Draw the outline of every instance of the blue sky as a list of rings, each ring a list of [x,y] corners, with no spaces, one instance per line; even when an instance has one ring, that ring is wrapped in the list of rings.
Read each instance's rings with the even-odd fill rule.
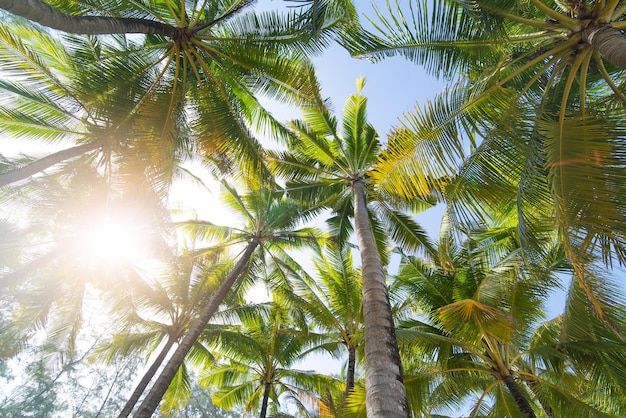
[[[314,61],[324,95],[331,98],[336,113],[340,114],[345,99],[356,91],[355,80],[362,75],[368,79],[363,95],[368,97],[369,120],[376,128],[383,137],[404,113],[412,110],[416,103],[424,103],[427,99],[432,97],[444,87],[445,83],[428,75],[417,65],[403,58],[393,58],[374,63],[361,59],[352,58],[346,50],[337,45],[333,45],[320,56],[316,57]],[[364,16],[375,17],[373,4],[377,4],[379,8],[385,8],[385,0],[355,1],[360,18],[365,22]],[[277,0],[259,0],[257,10],[278,7],[289,2]],[[288,112],[287,108],[280,107],[279,112]],[[297,112],[292,115],[298,116]]]

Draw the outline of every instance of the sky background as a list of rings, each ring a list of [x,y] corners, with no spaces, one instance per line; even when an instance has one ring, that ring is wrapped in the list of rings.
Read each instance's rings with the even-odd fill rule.
[[[356,92],[355,80],[363,75],[367,79],[362,94],[368,98],[368,119],[377,130],[383,143],[387,134],[398,122],[402,115],[413,110],[416,104],[422,105],[445,87],[445,82],[429,76],[417,65],[402,58],[393,58],[374,63],[361,59],[352,58],[344,49],[337,45],[333,45],[314,61],[324,97],[330,97],[336,116],[341,117],[344,101],[352,94]],[[226,212],[216,205],[214,199],[219,193],[219,187],[211,185],[211,199],[205,194],[183,188],[174,192],[173,201],[186,206],[192,206],[200,218],[221,218],[224,223],[230,223]],[[442,208],[438,207],[416,216],[417,221],[435,238],[438,231]],[[300,111],[294,107],[271,103],[271,110],[279,120],[284,121],[300,117]],[[317,357],[302,364],[303,368],[316,368],[324,372],[332,371],[337,372],[338,363],[330,361],[326,358]],[[288,3],[282,0],[259,0],[254,8],[259,11],[284,7]],[[374,9],[370,0],[356,0],[358,11],[361,18],[365,15],[375,16]],[[550,314],[556,314],[563,310],[563,295],[559,294],[552,299],[548,307]],[[373,3],[384,9],[386,0],[375,0]]]

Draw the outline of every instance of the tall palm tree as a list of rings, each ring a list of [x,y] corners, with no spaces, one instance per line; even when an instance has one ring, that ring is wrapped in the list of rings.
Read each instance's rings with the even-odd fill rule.
[[[181,340],[187,329],[194,320],[199,310],[207,300],[216,286],[216,277],[224,267],[218,258],[196,260],[181,256],[168,266],[164,267],[161,273],[144,286],[135,288],[130,294],[120,295],[116,298],[116,308],[113,312],[111,320],[115,325],[116,331],[112,338],[99,345],[94,352],[94,357],[100,360],[109,361],[121,356],[157,353],[149,357],[151,362],[121,411],[118,417],[128,417],[141,396],[173,347]],[[177,379],[165,395],[162,410],[170,412],[185,403],[188,385],[183,379]],[[197,342],[187,357],[201,363],[212,362],[212,357],[204,347]]]
[[[315,278],[301,273],[291,279],[293,287],[284,292],[280,291],[286,288],[277,288],[274,293],[280,293],[281,298],[297,309],[306,312],[310,330],[319,333],[324,341],[314,349],[321,350],[335,357],[343,356],[347,352],[344,399],[354,389],[357,361],[357,351],[362,351],[363,343],[362,290],[360,272],[353,264],[352,251],[347,247],[341,249],[330,243],[324,252],[314,258],[314,266],[317,274]]]
[[[621,186],[624,182],[624,138],[623,117],[626,98],[622,81],[625,66],[620,45],[626,43],[622,30],[626,25],[623,5],[619,2],[558,2],[534,0],[529,3],[512,2],[499,4],[480,0],[472,7],[453,2],[438,2],[429,14],[425,2],[412,1],[409,8],[388,4],[392,18],[379,11],[375,30],[356,33],[346,44],[355,53],[381,57],[402,55],[422,65],[434,74],[448,78],[463,77],[462,94],[449,94],[434,102],[428,111],[409,116],[390,143],[389,164],[381,168],[380,179],[419,174],[423,170],[410,160],[422,145],[424,130],[432,134],[449,130],[448,125],[464,126],[464,132],[484,140],[472,157],[465,161],[455,182],[446,189],[446,197],[455,209],[457,218],[466,221],[480,221],[485,206],[501,207],[517,199],[520,229],[530,261],[541,257],[541,240],[557,239],[562,243],[592,306],[607,323],[613,322],[593,288],[594,274],[593,264],[598,258],[607,265],[624,262],[625,249],[623,213],[626,204]],[[405,194],[420,194],[416,188],[401,189]]]
[[[421,314],[403,322],[397,331],[406,357],[407,387],[414,408],[427,413],[442,407],[457,407],[474,395],[473,413],[488,416],[534,417],[539,416],[604,416],[622,407],[622,400],[600,400],[605,389],[595,392],[602,385],[608,384],[613,397],[621,398],[624,389],[613,367],[624,361],[624,352],[618,336],[594,317],[575,282],[564,315],[544,323],[543,308],[551,287],[557,281],[553,273],[567,270],[562,251],[556,250],[540,264],[527,268],[521,256],[514,226],[503,224],[486,231],[473,231],[464,242],[457,243],[451,234],[443,239],[439,258],[428,263],[411,256],[405,258],[395,284],[405,292],[405,303]],[[592,354],[587,351],[593,345],[596,351]]]
[[[200,375],[200,385],[207,387],[214,387],[213,399],[216,404],[229,410],[238,405],[243,406],[245,412],[259,411],[259,418],[266,418],[269,410],[273,411],[272,416],[276,414],[280,406],[280,397],[288,397],[297,403],[299,409],[306,410],[307,403],[314,403],[306,397],[318,397],[340,384],[337,380],[313,372],[293,369],[294,363],[300,360],[307,349],[307,332],[290,324],[289,311],[276,302],[270,302],[268,306],[257,307],[248,305],[241,308],[241,313],[238,317],[240,324],[234,325],[215,326],[206,332],[204,338],[215,341],[219,365],[207,369]]]
[[[232,0],[216,2],[184,2],[154,1],[147,5],[129,2],[91,0],[79,4],[63,1],[50,4],[39,1],[21,3],[7,2],[2,6],[14,12],[36,20],[69,22],[68,31],[75,33],[122,34],[121,36],[91,38],[85,45],[51,42],[44,31],[30,29],[25,37],[46,46],[48,57],[58,56],[67,58],[64,48],[77,49],[75,56],[96,54],[91,63],[87,58],[74,65],[102,69],[79,78],[84,92],[88,87],[100,91],[104,85],[113,92],[134,92],[137,88],[143,93],[130,108],[120,114],[127,117],[139,114],[156,122],[135,135],[139,141],[133,144],[170,156],[190,145],[204,155],[223,155],[246,167],[260,165],[260,146],[251,129],[270,132],[283,128],[259,102],[260,95],[285,101],[308,100],[308,54],[319,51],[331,40],[335,31],[353,21],[354,13],[349,1],[335,2],[333,6],[317,5],[308,9],[292,8],[288,14],[277,11],[253,14],[251,0]],[[12,84],[4,88],[37,108],[18,108],[19,114],[9,113],[8,118],[22,117],[15,124],[24,130],[26,121],[32,136],[35,127],[55,133],[45,124],[60,125],[55,118],[61,115],[54,102],[72,76],[62,76],[62,69],[68,66],[55,62],[51,72],[26,50],[24,55],[12,45],[22,43],[13,36],[9,41],[11,51],[5,56],[3,69],[17,75],[15,84],[27,83],[26,90]],[[60,153],[54,154],[10,176],[3,177],[5,182],[29,175],[49,165],[91,150],[87,144],[77,144]],[[42,86],[37,73],[43,73],[43,81],[55,86],[56,96],[30,93]],[[180,128],[190,114],[193,134]],[[119,72],[120,62],[132,69],[126,76]],[[95,116],[81,110],[75,121]],[[102,45],[118,42],[119,50],[109,50]],[[145,33],[141,38],[125,37],[125,33]],[[102,74],[113,77],[103,84]],[[20,25],[11,23],[11,33]],[[25,81],[24,72],[34,73]],[[90,141],[96,149],[103,144]],[[156,166],[160,166],[149,156],[145,156]],[[84,96],[93,101],[93,94]],[[52,101],[52,110],[46,107]]]
[[[195,252],[197,256],[211,254],[229,247],[237,248],[243,245],[243,249],[238,249],[237,261],[212,294],[210,299],[198,310],[199,314],[191,324],[136,413],[136,417],[150,417],[157,407],[183,362],[185,357],[205,329],[211,318],[234,286],[238,288],[244,285],[243,279],[248,276],[248,282],[256,277],[253,273],[260,268],[264,268],[263,258],[267,257],[269,262],[278,266],[278,270],[293,268],[294,261],[286,254],[285,249],[305,244],[315,244],[322,234],[311,228],[296,228],[300,222],[304,222],[315,214],[315,210],[303,208],[290,199],[285,197],[281,191],[272,191],[265,187],[254,186],[246,195],[241,195],[232,187],[224,183],[224,187],[227,192],[226,202],[231,209],[243,218],[244,224],[242,228],[218,226],[206,221],[188,222],[189,228],[199,238],[210,242],[217,239],[216,246]]]
[[[347,99],[344,109],[344,118],[341,127],[331,114],[318,92],[316,105],[304,108],[305,121],[295,121],[291,123],[293,139],[287,152],[273,154],[275,170],[281,175],[287,177],[287,190],[294,196],[310,204],[332,209],[332,216],[329,220],[333,235],[337,236],[340,242],[345,243],[352,232],[350,218],[354,218],[354,226],[361,258],[363,282],[363,318],[365,329],[365,365],[368,417],[405,417],[409,414],[402,379],[402,373],[387,290],[384,258],[386,241],[383,237],[386,231],[395,242],[414,250],[421,247],[426,235],[410,217],[395,209],[391,204],[370,181],[370,173],[376,163],[380,150],[378,135],[366,118],[366,99],[360,93],[365,81],[360,78],[357,82],[357,93]],[[429,206],[425,201],[412,204],[412,209]]]

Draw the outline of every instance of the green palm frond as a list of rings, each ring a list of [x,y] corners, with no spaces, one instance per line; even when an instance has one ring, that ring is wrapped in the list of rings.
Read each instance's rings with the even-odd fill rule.
[[[538,132],[546,138],[546,162],[552,193],[555,199],[556,220],[562,238],[566,244],[568,253],[572,251],[570,247],[579,247],[583,252],[599,254],[607,265],[613,258],[621,264],[624,260],[624,244],[621,231],[623,214],[623,204],[619,185],[623,174],[623,156],[621,151],[623,147],[624,131],[621,125],[621,117],[606,115],[597,116],[589,114],[576,118],[569,118],[562,123],[545,120],[538,121]]]
[[[341,416],[345,416],[347,418],[366,418],[365,388],[361,386],[357,386],[349,395],[344,406],[340,409]]]
[[[352,2],[343,0],[288,0],[289,2],[298,3],[296,7],[304,8],[306,6],[305,12],[300,14],[298,22],[307,33],[311,34],[314,39],[319,40],[318,42],[324,44],[324,39],[320,39],[324,32],[325,27],[329,25],[329,22],[334,22],[338,29],[334,35],[342,37],[345,31],[348,31],[355,26],[358,19],[357,14]]]
[[[351,251],[347,248],[340,249],[334,248],[321,253],[315,257],[314,261],[319,279],[305,278],[294,275],[291,279],[293,290],[281,292],[281,300],[285,299],[293,307],[307,313],[305,319],[311,329],[320,329],[320,334],[309,333],[309,337],[307,341],[308,352],[324,351],[335,357],[339,357],[341,353],[345,353],[346,348],[362,346],[362,336],[358,335],[362,329],[361,285],[359,273],[352,264]],[[330,248],[336,247],[331,244]]]
[[[238,230],[225,226],[215,225],[208,221],[196,220],[192,221],[187,221],[180,223],[181,228],[184,228],[185,232],[196,239],[202,242],[211,242],[215,243],[220,242],[222,243],[229,240],[233,237],[237,240],[241,240],[244,238],[239,237]]]
[[[94,349],[91,355],[98,361],[109,363],[113,362],[117,356],[129,357],[133,354],[139,352],[153,351],[161,341],[165,334],[160,330],[155,331],[139,333],[119,333],[114,335],[112,339]]]
[[[388,144],[372,174],[373,179],[382,189],[391,194],[399,194],[406,198],[418,196],[425,197],[429,195],[434,185],[441,190],[454,174],[456,168],[465,156],[463,140],[468,133],[460,126],[460,120],[463,110],[465,93],[463,87],[446,90],[423,107],[416,106],[415,111],[405,115],[399,127],[394,128],[388,138]]]
[[[227,410],[230,410],[238,405],[243,405],[246,411],[251,411],[258,402],[262,394],[262,387],[258,385],[258,381],[254,381],[242,382],[241,384],[234,386],[228,386],[224,384],[220,384],[219,389],[212,393],[212,398],[215,404]],[[204,380],[201,380],[201,385],[206,384]]]
[[[27,29],[13,31],[3,28],[0,32],[0,57],[6,77],[0,85],[0,89],[4,91],[2,103],[2,132],[22,137],[56,141],[66,138],[79,138],[86,132],[70,109],[81,107],[75,97],[68,97],[66,87],[48,67],[51,61],[50,56],[54,50],[61,49],[61,44],[45,37],[40,45],[34,46],[25,43],[21,38],[28,40],[34,36],[35,32]],[[67,55],[61,54],[65,62],[69,61]]]
[[[386,10],[376,8],[376,20],[370,19],[369,23],[373,26],[372,30],[355,31],[343,41],[345,46],[353,55],[365,56],[374,60],[379,60],[387,57],[402,56],[423,66],[427,71],[450,78],[458,76],[459,70],[466,71],[461,65],[468,62],[483,63],[491,59],[496,52],[501,53],[505,45],[497,38],[501,32],[493,17],[470,4],[461,2],[442,2],[429,6],[412,1],[405,4],[388,0],[385,5]]]
[[[92,0],[77,2],[68,2],[64,0],[54,0],[49,3],[67,13],[84,15],[100,15],[102,14],[116,16],[138,18],[148,18],[154,16],[167,15],[168,11],[166,7],[166,2],[160,1],[151,2],[150,7],[144,2],[133,2],[129,5],[122,5],[117,2],[109,0]]]
[[[625,317],[624,309],[624,294],[618,287],[613,277],[605,272],[601,271],[587,271],[583,278],[578,277],[580,272],[576,272],[569,287],[568,297],[566,302],[565,317],[565,325],[563,331],[563,338],[582,339],[593,339],[597,338],[608,339],[613,339],[617,338],[623,340],[624,336],[623,326]]]
[[[64,87],[51,68],[62,68],[68,58],[66,54],[62,52],[58,55],[52,52],[61,49],[57,40],[48,36],[41,36],[39,47],[44,51],[38,51],[37,47],[23,40],[39,38],[39,32],[30,27],[16,26],[12,31],[7,27],[1,28],[0,32],[2,40],[2,52],[0,58],[7,76],[12,77],[21,76],[26,84],[37,86],[55,86],[60,92],[64,92]],[[48,52],[42,56],[41,52]]]
[[[456,302],[439,309],[439,319],[444,327],[453,333],[457,334],[463,339],[471,342],[476,343],[486,337],[495,338],[498,342],[506,343],[510,341],[513,333],[513,322],[511,318],[503,312],[475,301],[466,300]]]
[[[382,200],[376,200],[376,206],[378,209],[376,212],[385,226],[385,230],[388,231],[389,237],[393,242],[401,248],[411,253],[415,253],[421,251],[429,257],[431,257],[437,252],[427,232],[411,217],[389,206]]]
[[[407,288],[407,292],[421,296],[415,300],[425,305],[429,311],[452,303],[452,295],[449,276],[440,271],[434,266],[425,262],[418,258],[414,257],[405,257],[402,262],[399,272],[395,280],[396,283]]]
[[[185,406],[190,396],[191,386],[190,378],[186,366],[183,364],[169,386],[163,398],[160,408],[165,417],[175,416],[175,412]]]

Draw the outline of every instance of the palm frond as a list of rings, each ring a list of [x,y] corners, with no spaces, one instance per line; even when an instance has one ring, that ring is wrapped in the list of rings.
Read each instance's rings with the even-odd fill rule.
[[[402,56],[421,65],[430,73],[448,78],[455,78],[461,69],[465,71],[464,65],[488,62],[495,55],[502,52],[505,45],[497,39],[501,31],[493,15],[486,14],[473,4],[458,2],[454,3],[442,2],[434,5],[413,1],[406,3],[388,0],[385,5],[387,10],[375,9],[375,19],[370,19],[369,23],[373,28],[354,31],[343,40],[344,45],[353,55],[366,57],[376,61],[387,57]]]

